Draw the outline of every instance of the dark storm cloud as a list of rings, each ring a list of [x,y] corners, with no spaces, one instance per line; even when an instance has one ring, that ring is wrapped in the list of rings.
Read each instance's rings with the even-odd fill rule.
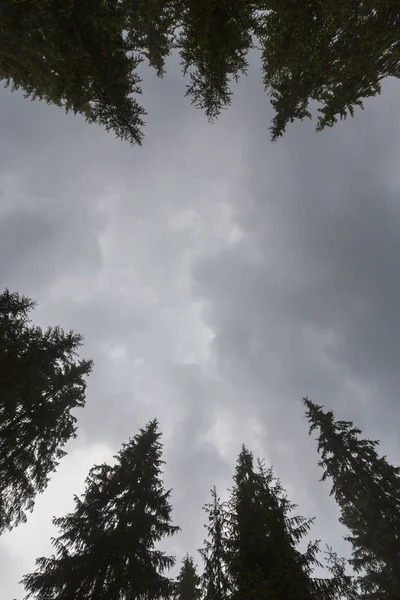
[[[179,556],[201,545],[203,535],[201,506],[214,482],[222,491],[229,485],[235,458],[242,440],[273,464],[306,515],[319,516],[319,534],[333,542],[340,540],[334,505],[327,498],[327,489],[318,485],[314,442],[308,439],[300,401],[303,393],[336,409],[339,417],[356,419],[374,437],[385,438],[386,448],[396,449],[399,320],[397,316],[399,248],[398,118],[399,86],[393,85],[353,120],[317,136],[311,123],[293,124],[283,140],[271,146],[266,132],[271,116],[256,62],[237,89],[232,106],[212,128],[189,104],[176,65],[171,65],[164,81],[145,78],[143,102],[149,112],[143,148],[129,148],[100,129],[50,107],[1,91],[0,131],[0,283],[38,299],[37,320],[42,324],[59,324],[85,335],[83,355],[95,359],[95,371],[89,379],[87,408],[79,414],[80,434],[91,446],[101,441],[113,452],[147,420],[157,415],[165,435],[167,484],[174,488],[175,520],[184,530],[173,546]],[[0,545],[3,560],[2,597],[16,596],[15,575],[21,552],[32,563],[36,548],[27,548],[23,528]],[[61,495],[75,493],[73,480]]]
[[[168,466],[168,479],[173,487],[175,518],[182,530],[178,540],[179,546],[177,550],[180,557],[187,551],[194,554],[202,543],[202,524],[207,521],[201,507],[210,500],[209,490],[215,485],[226,481],[227,470],[231,467],[217,452],[214,445],[204,438],[204,434],[212,429],[217,415],[218,403],[217,399],[224,387],[202,371],[197,364],[171,366],[169,370],[169,381],[175,392],[175,400],[177,411],[177,417],[166,441],[166,451],[165,456]]]
[[[378,144],[376,121],[381,118],[381,129],[386,121],[384,108],[371,102],[358,120],[347,124],[360,139],[359,150],[340,130],[317,136],[292,137],[279,164],[275,161],[265,177],[260,177],[263,160],[259,154],[251,153],[247,161],[249,168],[247,199],[236,203],[238,224],[246,233],[242,244],[199,262],[196,271],[199,291],[209,303],[213,327],[220,332],[215,343],[223,360],[233,355],[241,365],[247,360],[256,385],[271,376],[297,391],[297,396],[312,391],[322,398],[330,395],[330,388],[318,381],[320,368],[325,382],[327,368],[340,367],[349,377],[380,390],[380,418],[385,419],[385,405],[388,410],[388,425],[398,405],[395,398],[399,383],[398,371],[400,320],[398,313],[399,298],[400,224],[399,181],[392,155],[399,156],[399,127],[392,123]],[[327,365],[318,368],[313,352],[313,341],[325,345]],[[373,136],[363,133],[371,119],[375,123]],[[393,86],[391,94],[400,94],[399,86]],[[370,405],[371,417],[375,410],[374,405]],[[332,373],[333,382],[338,374]]]
[[[24,285],[33,293],[41,291],[48,285],[49,281],[55,282],[57,278],[66,276],[71,270],[87,272],[96,271],[100,266],[101,257],[98,245],[89,226],[82,229],[78,226],[73,228],[74,240],[71,244],[69,225],[68,220],[65,215],[59,215],[26,209],[16,210],[2,218],[0,224],[0,254],[1,258],[0,273],[0,280],[2,288],[6,286],[13,289],[23,289]]]
[[[393,120],[393,111],[400,99],[400,85],[388,84],[382,98],[372,100],[355,120],[338,125],[336,129],[316,135],[307,124],[300,124],[272,151],[265,152],[264,134],[252,129],[254,144],[249,146],[245,158],[248,174],[242,185],[247,192],[232,199],[236,221],[242,232],[242,239],[236,244],[200,258],[194,269],[196,292],[205,302],[204,318],[215,334],[213,350],[220,372],[241,391],[231,401],[244,402],[266,427],[265,452],[286,482],[296,487],[295,497],[323,523],[335,519],[335,508],[326,498],[328,487],[314,487],[319,474],[316,468],[315,443],[307,438],[307,424],[302,418],[301,396],[306,395],[334,410],[339,418],[352,419],[371,437],[381,439],[383,449],[393,461],[399,460],[398,426],[400,414],[397,392],[400,383],[398,365],[400,355],[399,282],[400,250],[400,185],[397,166],[400,159],[399,120]],[[340,538],[329,528],[335,542]],[[301,491],[308,488],[307,499]]]
[[[176,520],[184,530],[175,544],[178,555],[190,548],[193,552],[202,538],[201,504],[206,500],[209,487],[219,479],[224,464],[211,444],[201,439],[215,415],[210,403],[215,403],[214,383],[197,365],[192,369],[182,363],[199,360],[205,344],[203,327],[191,303],[190,264],[204,247],[218,246],[227,227],[226,191],[226,182],[237,169],[237,144],[222,152],[228,129],[211,128],[184,98],[184,86],[173,73],[168,82],[146,81],[144,90],[149,114],[144,148],[129,148],[94,126],[85,125],[82,120],[40,103],[30,103],[19,95],[2,91],[0,155],[1,191],[0,284],[32,296],[39,304],[33,319],[41,325],[58,324],[86,336],[82,356],[95,359],[95,369],[89,380],[86,409],[78,412],[80,441],[108,443],[112,454],[149,419],[158,416],[165,435],[167,465],[166,476],[177,498]],[[24,526],[3,537],[1,545],[5,575],[1,580],[2,596],[21,596],[22,590],[16,585],[22,574],[33,567],[36,554],[50,553],[48,522],[41,527]],[[42,498],[51,502],[51,515],[65,512],[54,500],[58,493],[69,499],[84,482],[82,468],[62,491],[51,485]],[[201,486],[207,472],[207,484]]]

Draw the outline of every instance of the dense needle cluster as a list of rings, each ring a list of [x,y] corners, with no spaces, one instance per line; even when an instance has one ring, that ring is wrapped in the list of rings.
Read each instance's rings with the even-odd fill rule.
[[[243,0],[108,0],[2,0],[0,10],[0,79],[13,88],[21,88],[28,97],[41,99],[83,116],[90,122],[95,122],[132,144],[141,144],[145,110],[138,98],[141,93],[138,67],[144,60],[163,77],[167,57],[171,54],[180,60],[184,77],[188,79],[187,94],[195,106],[203,110],[210,121],[231,103],[231,84],[246,72],[250,58],[258,61],[257,52],[261,57],[262,77],[275,112],[270,129],[272,141],[278,139],[291,121],[312,117],[310,105],[318,103],[317,131],[331,125],[363,106],[363,99],[380,94],[382,79],[400,76],[400,6],[397,0]]]

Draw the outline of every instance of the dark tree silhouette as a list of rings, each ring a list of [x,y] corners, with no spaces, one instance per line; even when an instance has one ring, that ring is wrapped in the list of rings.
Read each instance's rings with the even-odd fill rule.
[[[243,446],[237,461],[233,485],[228,502],[222,503],[213,489],[213,502],[205,507],[209,517],[208,533],[205,548],[200,551],[205,565],[203,580],[207,600],[239,600],[245,598],[256,600],[340,600],[358,598],[356,587],[351,577],[346,574],[345,561],[329,550],[327,565],[330,577],[320,578],[313,576],[314,569],[322,566],[318,559],[319,542],[310,542],[302,553],[297,546],[308,533],[313,521],[291,513],[296,508],[287,498],[279,481],[274,476],[272,468],[267,469],[260,460],[255,467],[252,453]]]
[[[361,430],[348,421],[335,421],[332,411],[326,411],[305,397],[306,415],[310,424],[310,432],[318,431],[318,451],[321,457],[319,464],[324,470],[322,480],[330,479],[333,483],[331,492],[341,510],[341,523],[347,527],[352,534],[345,539],[351,542],[353,549],[351,564],[360,575],[359,580],[363,600],[400,600],[400,467],[395,467],[389,464],[385,456],[379,458],[376,449],[379,442],[361,438]]]
[[[145,598],[149,600],[169,597],[173,590],[173,582],[163,573],[174,565],[175,559],[157,548],[158,542],[167,536],[175,534],[179,528],[171,524],[170,491],[165,491],[162,480],[162,447],[157,423],[155,419],[124,445],[116,457],[117,461],[114,466],[102,465],[93,467],[87,479],[85,492],[81,499],[75,496],[75,511],[63,517],[54,519],[54,523],[60,530],[60,536],[53,540],[55,555],[49,558],[38,558],[36,572],[27,575],[22,579],[29,597],[39,600],[118,600]]]
[[[31,323],[30,314],[36,304],[27,297],[6,290],[0,296],[0,532],[13,527],[26,520],[26,512],[33,509],[35,496],[46,488],[50,473],[54,471],[65,453],[62,449],[67,441],[76,436],[76,418],[71,413],[72,409],[85,406],[85,377],[92,370],[92,361],[77,360],[77,352],[82,343],[82,337],[71,332],[66,333],[59,327],[50,327],[45,331]]]
[[[200,586],[200,578],[197,572],[197,568],[192,557],[187,554],[183,559],[180,571],[174,586],[174,596],[175,600],[200,600],[202,594],[202,590]]]
[[[187,94],[195,106],[204,110],[208,119],[213,120],[231,103],[231,83],[247,71],[249,53],[255,49],[260,50],[263,81],[275,111],[270,135],[274,141],[285,132],[288,123],[311,116],[310,103],[319,102],[318,130],[332,125],[363,105],[363,99],[380,94],[382,79],[400,76],[400,10],[398,0],[262,0],[123,0],[116,2],[108,0],[2,0],[0,7],[0,78],[13,88],[21,88],[28,97],[41,99],[81,114],[90,122],[98,123],[130,143],[141,143],[144,110],[137,100],[141,90],[137,67],[144,59],[161,77],[165,70],[165,60],[173,50],[180,56],[183,72],[189,79]]]

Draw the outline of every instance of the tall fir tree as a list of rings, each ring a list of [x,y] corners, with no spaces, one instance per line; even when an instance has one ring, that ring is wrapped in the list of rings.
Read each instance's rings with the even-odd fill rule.
[[[296,544],[308,531],[312,523],[300,517],[288,517],[291,506],[283,495],[279,482],[273,479],[272,470],[266,470],[260,462],[254,470],[253,455],[243,446],[237,462],[234,478],[234,483],[229,504],[229,568],[233,589],[231,599],[252,598],[256,600],[277,600],[283,598],[287,600],[311,600],[312,583],[304,567],[304,558],[296,549]]]
[[[380,94],[382,79],[400,76],[400,10],[398,0],[295,0],[142,0],[66,0],[2,0],[0,8],[0,79],[13,88],[21,88],[30,98],[38,98],[81,114],[90,122],[96,122],[130,143],[141,143],[144,109],[137,100],[141,90],[137,67],[145,59],[160,77],[164,73],[166,57],[174,50],[180,56],[184,75],[190,77],[186,92],[195,106],[204,110],[209,120],[213,120],[231,103],[231,84],[247,71],[249,52],[259,49],[264,84],[276,113],[270,126],[273,141],[284,133],[288,124],[297,119],[311,118],[310,103],[319,102],[318,130],[331,126],[363,105],[363,99]]]
[[[202,594],[202,590],[200,584],[201,579],[197,572],[197,568],[192,557],[187,554],[183,559],[181,569],[174,585],[174,593],[173,595],[175,600],[200,600]]]
[[[142,58],[139,52],[133,53],[129,41],[124,33],[127,17],[120,3],[107,0],[13,0],[3,0],[1,4],[0,37],[1,52],[0,59],[0,78],[12,89],[22,89],[26,97],[43,100],[83,116],[89,122],[96,122],[108,131],[112,130],[116,136],[131,143],[141,143],[144,110],[136,100],[140,91],[140,79],[136,71]]]
[[[173,536],[180,528],[171,524],[170,491],[164,489],[162,478],[162,448],[157,421],[153,420],[130,440],[115,457],[117,461],[114,466],[102,465],[93,467],[87,479],[85,492],[81,499],[75,497],[75,511],[53,521],[62,533],[53,542],[55,553],[51,558],[37,558],[38,569],[33,573],[26,575],[22,581],[28,593],[26,597],[41,600],[125,600],[169,598],[173,590],[173,583],[164,573],[175,564],[175,559],[157,548],[157,544],[167,536]]]
[[[183,74],[189,76],[186,95],[190,97],[192,104],[204,111],[208,120],[212,122],[231,103],[231,83],[247,72],[249,51],[254,47],[253,35],[257,19],[255,8],[256,3],[242,0],[210,0],[206,3],[201,0],[185,0],[181,3],[182,9],[179,17],[180,25],[177,46],[182,60]]]
[[[207,531],[207,537],[204,542],[204,546],[199,552],[204,564],[204,569],[202,577],[202,585],[204,593],[204,600],[228,600],[230,596],[230,586],[227,568],[227,515],[226,504],[219,499],[215,486],[211,491],[212,501],[204,506],[204,510],[208,518],[208,522],[205,526]]]
[[[331,495],[333,495],[341,510],[341,523],[349,529],[352,534],[346,538],[352,545],[353,549],[351,563],[358,574],[363,600],[400,600],[400,468],[390,465],[384,456],[379,456],[376,449],[379,442],[361,438],[361,430],[348,421],[335,421],[332,411],[324,411],[322,407],[305,398],[306,415],[310,424],[310,432],[318,431],[318,451],[321,457],[319,464],[324,470],[322,480],[330,479],[332,483]]]
[[[219,527],[209,527],[208,549],[213,549],[214,553],[202,551],[203,557],[209,558],[218,555],[219,561],[205,560],[205,576],[206,590],[223,589],[224,594],[211,594],[209,599],[238,600],[250,598],[254,600],[337,600],[346,598],[354,600],[358,597],[352,579],[345,572],[344,561],[331,551],[328,562],[329,578],[318,578],[313,576],[314,568],[322,566],[318,559],[319,542],[310,542],[303,553],[297,547],[309,530],[314,520],[290,515],[295,507],[287,498],[279,481],[274,477],[272,468],[267,470],[259,460],[255,469],[253,454],[243,447],[237,462],[234,478],[234,485],[228,502],[224,504],[217,502],[215,491],[212,512],[218,516]],[[215,586],[215,569],[208,568],[215,563],[224,576],[224,586]],[[222,542],[222,551],[214,552],[217,545],[215,531]]]
[[[11,528],[26,520],[26,512],[33,509],[36,494],[43,492],[48,483],[50,473],[54,471],[65,453],[62,448],[68,440],[76,436],[76,418],[70,411],[85,405],[85,378],[92,370],[92,362],[87,360],[77,360],[77,352],[82,344],[82,337],[71,332],[65,333],[60,327],[50,327],[45,331],[31,323],[30,314],[36,304],[30,299],[7,290],[0,295],[0,532]]]
[[[276,113],[271,126],[272,140],[276,139],[284,133],[289,122],[298,119],[311,118],[310,103],[314,101],[319,104],[317,131],[333,126],[337,121],[353,115],[357,107],[363,108],[363,99],[381,94],[381,80],[390,77],[400,77],[400,38],[399,34],[400,20],[400,7],[397,0],[365,0],[355,2],[351,0],[296,0],[272,0],[262,19],[259,37],[262,55],[262,66],[265,86],[270,96]]]

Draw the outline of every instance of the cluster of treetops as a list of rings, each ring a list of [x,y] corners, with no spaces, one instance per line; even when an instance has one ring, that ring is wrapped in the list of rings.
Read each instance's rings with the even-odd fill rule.
[[[117,0],[0,0],[0,79],[12,89],[21,89],[27,98],[40,99],[84,116],[87,121],[98,123],[119,138],[135,145],[142,142],[145,111],[139,99],[141,92],[141,63],[146,63],[162,78],[169,55],[180,61],[183,75],[187,79],[186,94],[194,105],[204,111],[208,120],[213,121],[231,102],[232,84],[248,71],[249,61],[260,64],[263,83],[274,110],[270,131],[272,141],[283,135],[289,122],[311,118],[314,105],[319,113],[316,130],[321,130],[354,113],[355,107],[363,107],[363,99],[380,94],[382,79],[400,76],[400,4],[398,0]]]
[[[161,435],[156,419],[150,422],[124,444],[112,464],[95,465],[89,472],[84,493],[75,499],[75,510],[53,521],[60,535],[52,541],[55,550],[53,556],[38,558],[36,571],[24,576],[22,582],[29,598],[40,600],[353,600],[400,600],[400,470],[376,452],[378,442],[360,438],[361,431],[350,422],[335,420],[333,413],[305,398],[304,403],[311,432],[316,430],[323,480],[331,480],[333,494],[340,510],[340,521],[347,529],[352,552],[349,559],[341,558],[329,547],[321,563],[319,541],[306,541],[313,520],[299,516],[272,470],[243,446],[239,454],[228,499],[222,502],[215,488],[211,492],[211,502],[204,507],[207,518],[205,542],[199,552],[201,573],[192,556],[185,556],[178,577],[168,576],[176,559],[160,549],[160,541],[180,531],[172,521],[171,490],[164,489]],[[27,297],[5,290],[0,296],[0,533],[26,522],[26,514],[33,509],[36,495],[44,491],[65,452],[63,448],[68,440],[76,436],[76,418],[70,413],[85,404],[85,378],[92,370],[92,361],[79,359],[78,352],[83,337],[54,326],[44,330],[31,322],[30,314],[36,304]]]

